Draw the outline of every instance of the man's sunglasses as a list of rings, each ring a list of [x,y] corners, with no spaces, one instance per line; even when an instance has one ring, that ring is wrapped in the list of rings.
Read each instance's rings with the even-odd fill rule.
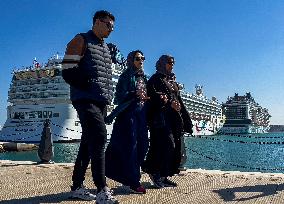
[[[136,57],[134,58],[136,62],[137,61],[142,61],[140,60],[145,61],[145,57],[143,56],[141,57]]]
[[[114,29],[114,25],[112,23],[104,21],[100,19],[101,22],[105,23],[108,29],[113,30]]]

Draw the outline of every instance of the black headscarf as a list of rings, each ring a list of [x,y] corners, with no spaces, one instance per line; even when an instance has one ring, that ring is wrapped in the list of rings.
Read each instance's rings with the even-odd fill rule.
[[[172,72],[168,72],[166,69],[166,65],[171,59],[171,61],[173,60],[174,62],[174,57],[170,55],[162,55],[156,63],[156,72],[164,75],[165,77],[164,76],[163,80],[165,84],[171,91],[178,92],[178,87],[175,81],[175,74]]]
[[[173,74],[172,72],[168,73],[166,69],[166,65],[170,59],[174,60],[174,57],[170,55],[162,55],[156,63],[156,70],[157,72],[165,75],[170,76]]]

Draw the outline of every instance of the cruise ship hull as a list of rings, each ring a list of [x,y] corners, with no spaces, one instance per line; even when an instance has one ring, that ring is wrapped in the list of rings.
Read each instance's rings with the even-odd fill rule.
[[[268,133],[269,128],[267,127],[259,126],[255,127],[257,126],[249,126],[245,127],[222,127],[218,133],[220,134],[224,133],[222,134],[246,134],[263,133]]]
[[[214,135],[218,133],[218,132],[221,128],[223,124],[220,121],[216,122],[212,123],[214,122],[203,120],[192,120],[193,126],[193,135],[197,136],[202,135]]]
[[[47,118],[50,120],[50,125],[52,136],[54,142],[70,142],[79,141],[81,137],[81,128],[77,113],[72,104],[41,104],[37,105],[18,105],[8,106],[7,119],[1,131],[0,137],[0,141],[29,142],[40,142],[43,128],[43,124]],[[217,119],[213,120],[192,120],[193,124],[193,135],[214,135],[219,131],[223,124]],[[110,139],[111,134],[112,130],[112,125],[107,125],[107,130],[108,134],[107,138]]]
[[[50,120],[50,125],[52,137],[54,142],[70,142],[79,141],[81,138],[81,128],[79,120],[76,111],[71,104],[41,104],[37,105],[21,105],[9,106],[7,114],[8,116],[6,121],[1,131],[0,136],[0,141],[28,142],[40,142],[43,128],[43,124],[47,118]],[[110,135],[112,128],[111,124],[107,126],[108,136],[108,140],[110,137]]]

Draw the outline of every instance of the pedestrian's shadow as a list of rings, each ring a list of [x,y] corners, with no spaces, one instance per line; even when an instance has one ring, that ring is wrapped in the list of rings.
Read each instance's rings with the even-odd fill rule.
[[[264,184],[264,185],[244,186],[240,187],[228,188],[216,190],[213,190],[213,192],[217,193],[221,196],[224,201],[244,201],[258,198],[272,195],[276,194],[279,192],[284,190],[284,184]],[[248,198],[245,194],[244,197],[236,198],[235,192],[236,193],[252,193],[261,193],[257,195],[253,195],[249,197]]]
[[[65,201],[77,201],[77,199],[71,198],[70,197],[70,192],[60,192],[62,193],[55,194],[51,194],[39,196],[30,197],[26,198],[20,198],[7,200],[3,200],[2,199],[1,204],[31,204],[50,203],[59,203]]]

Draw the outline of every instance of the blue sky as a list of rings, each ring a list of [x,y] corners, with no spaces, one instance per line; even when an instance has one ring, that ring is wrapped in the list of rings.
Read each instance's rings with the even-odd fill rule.
[[[159,56],[167,53],[173,55],[176,60],[175,71],[178,81],[185,84],[186,90],[193,93],[195,84],[203,85],[205,95],[210,98],[215,95],[220,102],[225,102],[228,96],[233,96],[235,92],[242,95],[249,91],[259,104],[269,109],[272,124],[284,124],[284,82],[283,78],[284,56],[284,0],[181,0],[177,1],[163,0],[141,1],[119,0],[86,0],[82,1],[68,0],[58,0],[54,1],[46,0],[0,0],[0,70],[0,126],[6,121],[7,96],[13,68],[31,65],[35,56],[39,62],[45,63],[47,59],[57,52],[63,55],[67,43],[78,33],[87,31],[91,28],[93,15],[96,10],[105,9],[111,11],[116,17],[115,29],[107,41],[116,43],[125,57],[131,50],[140,49],[144,52],[146,58],[145,69],[148,74],[154,73],[155,69],[154,65]]]

